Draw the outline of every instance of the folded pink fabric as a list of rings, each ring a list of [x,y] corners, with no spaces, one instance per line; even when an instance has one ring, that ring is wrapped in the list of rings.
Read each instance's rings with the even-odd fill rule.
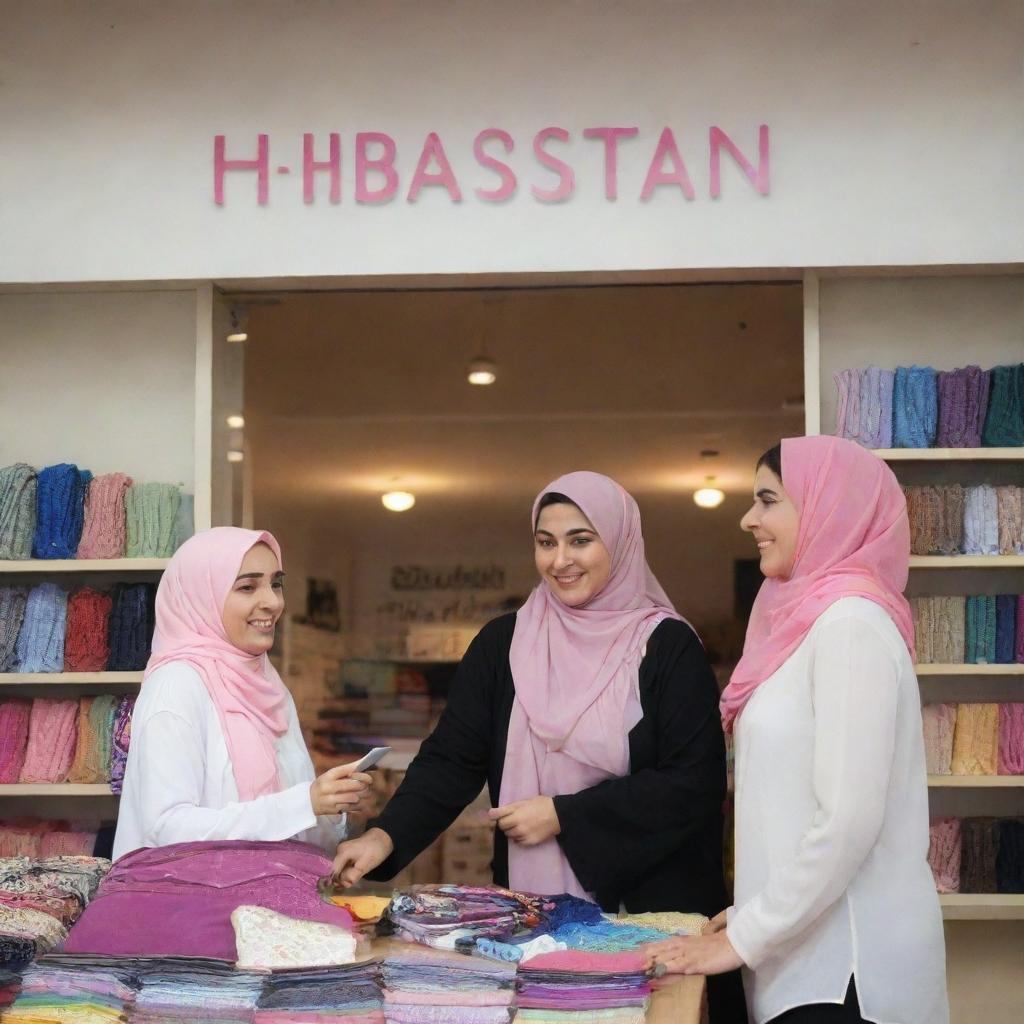
[[[520,965],[520,971],[557,971],[607,973],[620,973],[645,972],[647,964],[644,955],[630,952],[614,953],[592,952],[576,950],[566,950],[541,954]]]
[[[476,990],[460,991],[453,988],[440,993],[436,991],[421,992],[384,990],[383,994],[385,1003],[413,1005],[438,1005],[442,1000],[445,1006],[510,1006],[514,998],[513,990]]]
[[[999,775],[1024,775],[1024,703],[1001,703],[999,707],[999,726],[998,771]]]
[[[37,826],[22,826],[6,823],[0,826],[0,857],[4,858],[15,857],[28,857],[34,859],[39,859],[43,829]]]
[[[931,867],[937,890],[941,893],[955,893],[959,891],[961,858],[961,827],[959,818],[934,818],[930,826],[928,862]]]
[[[20,779],[24,783],[59,783],[65,781],[74,758],[77,742],[78,702],[74,700],[65,700],[38,698],[33,701],[30,715],[28,745]]]
[[[382,1011],[377,1010],[354,1013],[299,1011],[291,1011],[274,1009],[266,1010],[256,1009],[253,1018],[254,1024],[384,1024],[385,1018]]]
[[[130,478],[120,473],[111,473],[96,477],[91,481],[85,498],[83,531],[77,550],[77,559],[105,559],[123,557],[126,549],[126,526],[125,495],[132,482]]]
[[[0,784],[9,784],[18,782],[25,759],[28,741],[31,701],[16,698],[0,702]]]
[[[88,832],[61,831],[44,832],[40,844],[40,857],[44,858],[56,856],[92,856],[97,838],[96,833]]]

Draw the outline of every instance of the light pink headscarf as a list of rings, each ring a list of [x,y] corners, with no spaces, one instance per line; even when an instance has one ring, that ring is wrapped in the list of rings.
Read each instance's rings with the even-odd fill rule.
[[[857,596],[877,603],[888,612],[914,656],[914,635],[911,611],[903,592],[908,580],[910,541],[906,499],[891,469],[878,457],[851,441],[829,436],[816,436],[782,440],[783,485],[799,510],[800,520],[794,565],[789,579],[765,580],[756,597],[746,635],[743,654],[721,698],[722,723],[728,731],[757,687],[767,680],[794,652],[818,618],[831,605],[844,597]]]
[[[280,546],[270,533],[222,526],[194,535],[176,551],[163,575],[156,595],[156,626],[144,680],[158,668],[171,661],[186,661],[198,671],[215,705],[227,745],[240,799],[246,801],[280,790],[274,740],[286,731],[288,723],[286,689],[266,655],[254,657],[233,645],[226,636],[221,612],[247,552],[257,543],[266,543],[281,564]]]
[[[534,502],[530,527],[534,528],[541,496],[557,492],[571,499],[591,522],[611,555],[611,575],[604,588],[583,607],[572,608],[560,602],[543,579],[518,613],[509,657],[516,692],[509,726],[500,797],[501,805],[539,795],[553,796],[574,793],[630,771],[628,734],[642,716],[639,694],[639,667],[649,635],[662,619],[680,618],[646,563],[639,510],[633,498],[611,478],[591,472],[575,472],[551,481]],[[530,848],[510,843],[509,872],[512,889],[586,896],[555,839]]]

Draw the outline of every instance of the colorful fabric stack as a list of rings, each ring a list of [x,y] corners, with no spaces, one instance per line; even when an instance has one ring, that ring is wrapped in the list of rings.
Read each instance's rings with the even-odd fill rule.
[[[331,862],[319,848],[299,842],[212,841],[176,844],[154,849],[139,849],[120,858],[65,944],[65,951],[118,956],[195,956],[236,961],[237,953],[231,915],[239,906],[261,906],[292,918],[352,928],[351,917],[342,909],[321,901],[317,888],[318,879],[331,873]]]
[[[966,605],[966,613],[965,662],[971,664],[994,664],[996,651],[996,598],[990,595],[967,596]]]
[[[132,482],[130,478],[121,473],[111,473],[95,477],[89,485],[85,502],[83,531],[76,556],[81,559],[107,559],[124,557],[126,550],[126,526],[125,495]]]
[[[51,954],[40,959],[25,971],[20,994],[12,1006],[2,1015],[5,1024],[125,1024],[135,994],[134,973],[130,967],[99,959]]]
[[[957,705],[953,703],[926,704],[922,709],[926,766],[927,774],[946,775],[951,774],[951,763],[957,715]]]
[[[957,710],[957,717],[951,763],[951,775],[997,775],[999,736],[999,705],[994,703],[959,703]]]
[[[862,370],[854,369],[844,370],[834,375],[838,396],[836,427],[837,435],[857,442],[868,448],[888,448],[892,446],[892,428],[894,372],[872,366]]]
[[[19,782],[24,763],[28,742],[31,709],[31,702],[23,699],[14,698],[0,702],[0,784],[10,784]]]
[[[44,468],[38,476],[36,532],[33,541],[32,557],[39,559],[75,559],[83,527],[85,495],[93,475],[87,470],[80,471],[76,465],[66,463]]]
[[[996,486],[999,554],[1005,555],[1024,554],[1024,487],[1009,485]]]
[[[938,402],[935,370],[930,367],[898,367],[895,372],[893,391],[893,445],[898,448],[928,448],[935,444],[938,415]]]
[[[129,1024],[169,1024],[173,1022],[191,1023],[201,1020],[210,1024],[250,1024],[263,983],[263,977],[260,973],[236,970],[230,961],[197,957],[193,958],[165,958],[136,961],[137,991],[129,1016]]]
[[[16,670],[25,673],[59,672],[63,670],[67,604],[67,593],[55,584],[47,582],[34,587],[28,595],[23,621],[16,645]]]
[[[24,783],[44,783],[49,784],[65,782],[73,760],[77,744],[78,703],[73,700],[38,698],[33,701],[30,715],[28,741],[25,758],[19,780]]]
[[[508,1024],[515,995],[516,965],[415,946],[410,946],[387,957],[381,969],[385,1019],[391,1024],[425,1024],[442,1021],[452,1024]]]
[[[944,448],[975,448],[981,446],[981,436],[988,405],[991,373],[976,366],[950,371],[940,371],[937,375],[937,384],[939,412],[936,446]]]
[[[50,950],[65,939],[69,927],[78,919],[110,865],[106,859],[83,857],[53,857],[40,860],[19,857],[0,860],[0,964],[25,963]]]
[[[380,960],[370,960],[343,966],[277,971],[265,976],[253,1020],[255,1024],[383,1024],[384,1017],[381,1011],[381,995],[377,977]]]
[[[999,553],[999,535],[998,496],[995,488],[987,484],[966,488],[964,508],[964,530],[963,553],[974,555],[994,555]]]
[[[1024,595],[935,596],[910,599],[915,626],[918,664],[1008,664],[1024,662]]]
[[[82,698],[79,705],[78,736],[75,757],[68,775],[68,781],[85,784],[100,784],[109,782],[111,766],[111,749],[118,701],[117,697],[107,695]]]
[[[117,795],[122,792],[131,732],[131,719],[136,698],[129,696],[123,696],[118,702],[112,739],[110,782],[112,792]]]
[[[34,468],[22,462],[0,469],[0,560],[25,560],[32,557],[32,545],[36,528],[38,479]]]
[[[964,533],[964,509],[965,491],[960,485],[943,486],[909,486],[903,488],[907,501],[911,535],[911,553],[918,555],[951,555],[959,553],[963,547]]]
[[[998,717],[999,721],[998,756],[998,774],[1003,775],[1024,775],[1024,703],[1016,702],[1006,702],[999,705]]]
[[[181,491],[176,485],[161,483],[132,484],[128,489],[125,503],[126,513],[126,557],[169,557],[174,553],[178,531],[178,516],[181,503]]]
[[[965,702],[958,704],[929,704],[922,708],[926,764],[929,774],[951,775],[1024,775],[1024,702],[989,703]]]
[[[960,883],[961,853],[961,826],[958,818],[935,818],[930,825],[930,835],[928,859],[933,873],[937,891],[941,893],[954,893],[959,891]]]
[[[89,587],[83,587],[72,593],[67,603],[67,622],[64,646],[64,672],[97,672],[105,670],[109,659],[108,631],[112,600],[109,594],[99,592]]]
[[[1024,363],[999,367],[992,368],[989,405],[981,440],[982,446],[997,447],[1009,447],[1024,446]]]
[[[0,822],[0,858],[25,857],[32,859],[44,859],[57,856],[92,856],[97,837],[96,829],[85,826],[73,826],[61,821],[25,818]]]
[[[995,664],[1011,664],[1015,661],[1018,624],[1017,616],[1019,600],[1017,595],[999,595],[995,597],[996,612]]]
[[[614,1022],[641,1022],[648,1006],[651,990],[644,956],[637,953],[608,953],[571,951],[543,954],[521,964],[519,968],[518,1019],[540,1021],[590,1021],[595,1011],[614,1010],[621,1011],[613,1016]],[[562,1016],[572,1011],[573,1017]]]

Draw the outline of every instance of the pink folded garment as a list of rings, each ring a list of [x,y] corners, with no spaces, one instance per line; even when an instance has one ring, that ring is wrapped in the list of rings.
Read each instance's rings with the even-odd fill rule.
[[[959,891],[961,858],[961,827],[959,818],[935,818],[930,824],[928,860],[931,867],[937,891],[941,893],[955,893]]]
[[[999,726],[998,771],[999,775],[1024,775],[1024,703],[1000,703],[999,708]]]
[[[39,857],[44,858],[58,856],[92,856],[97,837],[95,832],[57,830],[44,833],[41,840]]]
[[[28,743],[31,702],[17,698],[0,702],[0,784],[18,783],[24,763]]]
[[[575,950],[567,950],[541,954],[520,966],[520,972],[539,971],[558,971],[617,974],[622,973],[644,973],[647,965],[646,958],[642,954],[630,952],[610,953]]]
[[[24,783],[61,783],[66,781],[77,747],[77,729],[79,705],[77,701],[38,698],[33,701],[30,716],[28,745],[24,764],[19,779]]]
[[[385,1004],[422,1005],[479,1006],[483,1007],[496,1006],[510,1006],[514,998],[514,991],[510,989],[502,990],[473,990],[463,991],[454,988],[442,992],[436,991],[420,992],[383,990]]]
[[[382,1010],[362,1011],[353,1013],[342,1011],[294,1011],[275,1009],[260,1010],[256,1009],[253,1018],[254,1024],[385,1024],[385,1018]]]

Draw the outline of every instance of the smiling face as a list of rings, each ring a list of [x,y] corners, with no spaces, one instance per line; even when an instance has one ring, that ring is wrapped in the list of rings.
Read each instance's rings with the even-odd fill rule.
[[[611,572],[611,555],[591,523],[577,506],[570,504],[558,503],[544,507],[539,514],[535,534],[535,563],[540,576],[548,582],[551,591],[558,600],[570,607],[582,607],[599,594],[609,580]]]
[[[234,646],[251,655],[258,656],[270,650],[274,640],[276,624],[284,610],[283,579],[284,575],[272,550],[265,543],[258,543],[247,552],[222,609],[222,620],[227,637]]]
[[[784,579],[790,576],[794,565],[800,522],[799,511],[776,474],[766,465],[758,467],[754,486],[755,496],[753,505],[740,522],[741,528],[753,534],[760,556],[760,569],[765,577],[771,579]]]

